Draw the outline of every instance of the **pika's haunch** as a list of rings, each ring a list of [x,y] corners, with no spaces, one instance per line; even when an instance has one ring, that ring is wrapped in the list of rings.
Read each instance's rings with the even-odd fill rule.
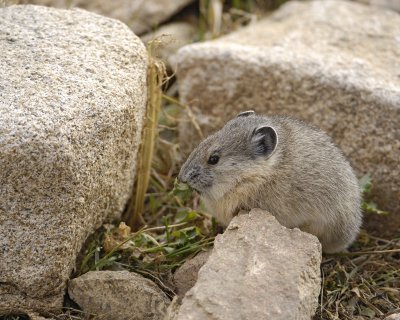
[[[199,192],[207,208],[225,227],[239,210],[257,208],[265,209],[274,215],[281,224],[290,228],[297,227],[318,237],[325,253],[332,253],[344,250],[353,242],[358,233],[362,220],[360,205],[361,197],[357,179],[350,165],[341,152],[324,132],[293,118],[277,116],[272,117],[258,116],[252,111],[245,111],[227,123],[222,129],[205,139],[190,155],[180,171],[178,179]]]

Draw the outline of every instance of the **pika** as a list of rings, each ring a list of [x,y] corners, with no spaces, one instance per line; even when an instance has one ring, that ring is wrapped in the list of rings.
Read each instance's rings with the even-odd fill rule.
[[[269,211],[283,225],[289,228],[297,227],[318,237],[325,253],[333,253],[345,250],[354,240],[358,233],[362,221],[360,188],[356,177],[348,161],[326,133],[297,119],[281,116],[257,116],[254,111],[246,111],[231,120],[221,129],[200,143],[189,156],[179,172],[178,179],[198,192],[208,210],[222,225],[227,226],[232,218],[241,210],[249,210],[253,208],[259,208]]]

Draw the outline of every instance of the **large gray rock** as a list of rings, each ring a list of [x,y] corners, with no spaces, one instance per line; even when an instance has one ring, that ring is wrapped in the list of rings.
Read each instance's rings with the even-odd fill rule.
[[[196,282],[198,277],[198,273],[201,268],[207,261],[211,253],[211,250],[207,251],[203,251],[199,253],[193,258],[187,261],[181,266],[177,269],[173,276],[173,282],[176,287],[176,292],[179,298],[183,298],[187,291],[188,291],[194,286]]]
[[[12,6],[0,9],[0,254],[0,315],[7,312],[54,311],[61,307],[66,282],[72,271],[77,253],[88,235],[101,225],[105,218],[119,216],[129,197],[133,185],[137,151],[140,140],[146,101],[146,85],[147,53],[141,41],[121,22],[79,10],[60,10],[37,6]]]
[[[156,284],[140,275],[127,271],[93,271],[83,275],[70,281],[68,287],[68,292],[71,298],[87,313],[96,315],[99,319],[120,320],[154,320],[163,319],[170,301],[165,294]]]
[[[396,314],[392,314],[384,318],[384,320],[400,320],[400,313],[394,313]]]
[[[94,1],[90,0],[22,0],[21,2],[50,6],[60,8],[69,8],[78,7],[120,20],[129,26],[137,34],[141,34],[152,30],[160,24],[189,4],[195,0],[98,0]]]
[[[355,0],[358,2],[371,5],[389,9],[400,12],[400,1],[398,0]]]
[[[281,226],[273,216],[266,212],[258,209],[254,209],[248,214],[242,214],[235,217],[231,222],[224,234],[217,236],[214,248],[206,264],[200,269],[197,282],[193,288],[186,294],[178,315],[177,320],[197,320],[218,319],[222,320],[251,319],[277,320],[298,319],[309,320],[314,313],[318,303],[318,297],[320,289],[320,277],[321,245],[316,237],[296,229],[291,230]]]
[[[187,46],[177,52],[179,91],[182,102],[191,105],[207,134],[241,111],[251,109],[261,114],[280,114],[291,115],[311,122],[328,132],[349,158],[359,176],[370,172],[374,181],[374,199],[380,207],[393,213],[389,218],[393,222],[383,225],[382,232],[396,231],[400,225],[400,125],[400,40],[400,15],[390,11],[345,1],[324,1],[298,2],[294,1],[286,4],[271,16],[255,24],[215,41]],[[195,130],[187,125],[183,132],[183,142],[192,143],[199,141]]]

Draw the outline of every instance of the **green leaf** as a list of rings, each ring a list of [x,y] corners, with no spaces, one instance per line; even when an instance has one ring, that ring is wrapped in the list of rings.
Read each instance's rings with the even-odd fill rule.
[[[162,217],[162,222],[165,227],[165,229],[166,239],[168,243],[171,242],[171,237],[169,225],[168,220],[169,219],[165,216]]]
[[[185,220],[183,221],[185,222],[194,220],[198,218],[199,216],[199,214],[195,211],[189,211]]]
[[[389,213],[385,211],[378,209],[377,205],[373,202],[372,201],[368,201],[368,198],[372,188],[372,180],[369,174],[365,174],[359,181],[359,185],[362,193],[363,198],[363,202],[361,206],[363,211],[363,212],[381,215],[388,215]]]
[[[371,319],[374,319],[376,314],[375,311],[370,308],[366,307],[362,307],[360,308],[361,310],[360,314],[367,317]]]
[[[362,210],[366,213],[369,213],[381,215],[389,215],[389,212],[378,209],[376,204],[374,202],[370,201],[371,202],[363,202],[362,206]]]
[[[176,223],[186,222],[191,221],[196,219],[199,215],[196,211],[192,210],[183,209],[183,210],[178,211],[175,217],[176,219]]]
[[[372,184],[372,180],[369,174],[365,174],[359,181],[359,184],[362,194],[365,195],[369,194],[370,190],[371,192]]]
[[[105,267],[111,265],[117,260],[121,257],[118,255],[114,255],[116,256],[112,256],[106,259],[101,259],[95,264],[94,269],[98,271],[100,271]]]
[[[189,198],[192,192],[192,190],[189,185],[185,184],[187,183],[182,183],[177,180],[179,179],[175,179],[174,184],[173,190],[169,193],[173,196],[176,196],[180,198],[184,201]]]
[[[150,209],[153,214],[161,207],[161,203],[152,195],[150,195],[149,200]]]
[[[176,248],[170,247],[164,247],[165,251],[168,253],[172,253],[175,249]]]
[[[180,191],[186,191],[190,190],[190,188],[188,184],[179,182],[177,178],[176,178],[174,182],[174,187],[173,191],[177,192]]]

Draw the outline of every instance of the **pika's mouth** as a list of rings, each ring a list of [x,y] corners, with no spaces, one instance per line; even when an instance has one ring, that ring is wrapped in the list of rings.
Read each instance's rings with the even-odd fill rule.
[[[192,192],[196,192],[198,195],[203,196],[204,192],[204,190],[200,190],[199,188],[200,187],[194,184],[196,183],[185,182],[181,182],[177,177],[174,182],[174,187],[172,191],[172,193],[176,194],[181,193]]]

